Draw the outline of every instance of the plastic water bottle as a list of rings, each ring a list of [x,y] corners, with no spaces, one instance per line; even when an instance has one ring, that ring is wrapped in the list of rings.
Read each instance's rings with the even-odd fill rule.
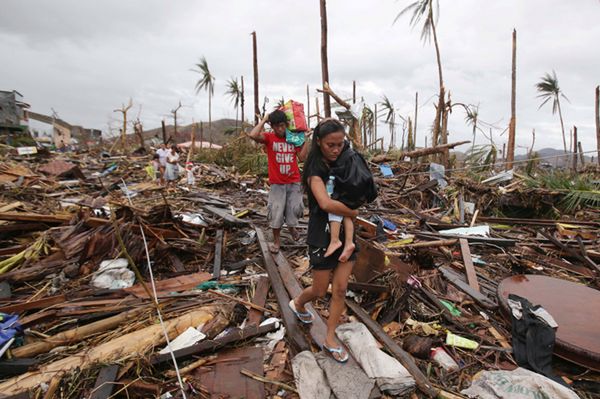
[[[326,184],[326,190],[330,198],[334,191],[335,181],[335,177],[333,176],[329,176],[329,178]]]

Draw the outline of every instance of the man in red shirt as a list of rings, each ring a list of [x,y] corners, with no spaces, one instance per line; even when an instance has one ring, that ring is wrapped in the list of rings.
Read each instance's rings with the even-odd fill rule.
[[[282,226],[286,223],[294,240],[299,240],[299,234],[297,230],[298,220],[303,214],[303,198],[300,172],[298,166],[298,159],[302,161],[306,158],[309,146],[306,141],[301,147],[286,142],[286,129],[288,125],[287,117],[283,111],[277,110],[264,116],[262,120],[249,132],[249,137],[256,142],[264,144],[268,159],[268,171],[270,186],[267,217],[273,232],[274,241],[270,246],[271,253],[278,253],[280,246],[280,234]],[[273,132],[264,132],[264,126],[268,120]]]

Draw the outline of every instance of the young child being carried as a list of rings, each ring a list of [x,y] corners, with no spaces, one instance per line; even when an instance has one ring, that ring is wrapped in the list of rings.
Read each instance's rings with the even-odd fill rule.
[[[358,153],[349,148],[343,152],[330,169],[330,175],[325,187],[330,197],[343,203],[351,209],[357,209],[364,204],[373,201],[377,196],[377,188],[364,158]],[[330,243],[323,257],[332,256],[343,244],[343,249],[338,259],[341,262],[346,262],[356,249],[353,241],[354,229],[354,223],[351,218],[329,213],[328,217],[330,234]],[[342,225],[344,229],[343,243],[340,236]],[[344,146],[350,146],[347,141]]]

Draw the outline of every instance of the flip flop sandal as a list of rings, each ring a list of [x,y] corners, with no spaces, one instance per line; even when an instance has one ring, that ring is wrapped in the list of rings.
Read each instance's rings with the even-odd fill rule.
[[[310,312],[300,312],[296,309],[294,301],[294,299],[293,299],[288,303],[289,307],[300,321],[305,324],[309,324],[313,322],[314,318],[314,315]],[[306,318],[311,318],[307,321]]]
[[[328,351],[329,351],[332,356],[332,358],[336,361],[340,363],[345,363],[347,362],[349,358],[349,354],[342,348],[330,348],[325,345],[323,345],[324,348]],[[345,352],[345,356],[339,359],[333,354],[338,354],[341,356]]]

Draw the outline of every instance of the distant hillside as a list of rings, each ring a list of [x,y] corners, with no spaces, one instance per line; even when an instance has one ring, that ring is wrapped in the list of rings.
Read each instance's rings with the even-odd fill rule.
[[[234,132],[236,121],[232,119],[221,119],[213,122],[210,130],[208,127],[208,123],[203,121],[203,126],[202,141],[211,141],[216,144],[222,145],[238,134]],[[167,138],[173,137],[174,141],[178,143],[190,141],[191,139],[192,124],[187,125],[178,126],[176,136],[174,133],[174,125],[166,125],[166,132]],[[154,137],[157,137],[162,140],[162,130],[161,126],[156,128],[143,131],[144,139],[150,139]],[[196,139],[199,140],[201,135],[199,127],[196,130]],[[240,122],[238,120],[238,127],[240,126]]]

